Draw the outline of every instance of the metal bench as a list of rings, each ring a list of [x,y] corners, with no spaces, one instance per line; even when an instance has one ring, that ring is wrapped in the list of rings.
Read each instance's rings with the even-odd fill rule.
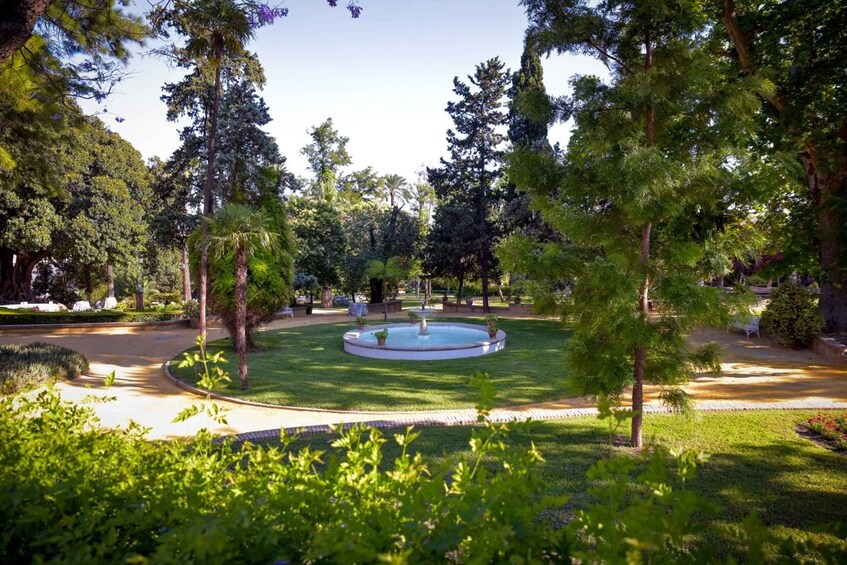
[[[752,333],[756,333],[757,337],[760,337],[760,332],[759,327],[760,319],[757,315],[749,319],[739,319],[732,322],[730,327],[745,332],[747,338],[749,338]]]
[[[288,317],[293,319],[294,318],[294,314],[292,308],[289,306],[284,307],[280,312],[280,316],[283,317]]]

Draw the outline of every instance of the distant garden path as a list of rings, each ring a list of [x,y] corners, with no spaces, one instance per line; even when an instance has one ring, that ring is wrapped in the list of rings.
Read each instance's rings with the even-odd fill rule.
[[[476,420],[472,410],[446,410],[422,412],[337,412],[255,406],[219,400],[214,401],[228,409],[228,425],[219,425],[200,415],[178,424],[171,421],[177,413],[203,399],[178,387],[163,375],[163,363],[194,344],[196,330],[174,329],[141,331],[131,328],[110,328],[87,333],[34,332],[26,334],[0,335],[0,343],[47,342],[82,351],[91,360],[91,374],[57,386],[64,399],[80,401],[88,395],[116,397],[114,402],[91,404],[105,426],[126,426],[131,420],[150,428],[149,438],[161,439],[192,435],[204,427],[218,434],[239,434],[251,438],[272,437],[280,427],[319,430],[328,424],[367,421],[382,427],[410,424],[464,424]],[[701,410],[774,409],[796,408],[817,409],[832,408],[847,409],[847,367],[833,366],[811,350],[797,351],[782,349],[765,338],[746,338],[742,335],[706,329],[691,337],[694,342],[717,341],[723,348],[723,377],[699,376],[687,387]],[[526,418],[552,419],[593,413],[593,402],[586,398],[569,398],[537,405],[496,409],[492,415],[498,419]],[[274,321],[269,328],[277,328],[343,321],[346,315],[318,311],[312,316]],[[662,410],[657,401],[658,389],[647,387],[648,412]],[[103,378],[114,370],[118,376],[110,389],[103,386]],[[224,336],[223,330],[212,330],[209,338],[213,340]]]

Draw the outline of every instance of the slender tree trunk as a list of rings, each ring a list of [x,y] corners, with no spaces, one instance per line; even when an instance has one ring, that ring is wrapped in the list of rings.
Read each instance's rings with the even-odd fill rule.
[[[221,59],[223,48],[221,38],[215,38],[218,42],[215,48],[215,78],[213,108],[211,113],[207,144],[207,164],[206,177],[204,185],[203,214],[201,221],[201,239],[199,283],[198,289],[200,316],[199,321],[200,333],[205,340],[207,330],[206,309],[207,305],[208,267],[209,219],[212,213],[212,193],[214,178],[214,164],[216,148],[216,130],[221,94]]]
[[[183,300],[186,301],[191,299],[190,268],[188,242],[187,240],[183,243],[182,250],[182,264],[183,286]]]
[[[328,308],[332,308],[333,304],[332,300],[333,296],[332,292],[332,288],[327,286],[322,287],[321,302],[321,307],[326,309]]]
[[[246,327],[247,323],[247,259],[246,250],[242,244],[236,249],[235,258],[236,275],[235,286],[236,312],[236,330],[234,342],[239,361],[239,376],[242,389],[246,390],[248,386],[247,343]]]
[[[636,345],[634,354],[632,404],[633,415],[631,433],[631,445],[636,448],[641,448],[643,444],[643,390],[646,359],[646,345],[642,343]],[[643,270],[643,278],[639,293],[639,308],[642,324],[648,324],[647,317],[649,310],[649,267],[651,232],[652,224],[648,222],[642,229],[640,249],[640,263]],[[653,147],[655,140],[655,118],[652,105],[648,104],[645,109],[645,120],[646,140],[648,147]],[[652,57],[652,43],[648,32],[645,38],[645,73],[651,73],[653,64]]]
[[[114,298],[115,294],[114,277],[114,271],[113,266],[110,262],[107,266],[108,290],[108,298]]]

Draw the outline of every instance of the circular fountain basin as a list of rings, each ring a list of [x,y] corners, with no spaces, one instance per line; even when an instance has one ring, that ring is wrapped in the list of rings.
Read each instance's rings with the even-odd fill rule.
[[[380,359],[411,360],[430,360],[453,359],[481,356],[499,351],[505,347],[506,334],[500,329],[495,338],[489,338],[486,326],[468,324],[432,322],[428,324],[429,332],[427,336],[420,336],[418,325],[402,324],[386,324],[372,327],[365,330],[354,330],[346,332],[343,337],[345,351],[358,356]],[[374,332],[387,327],[389,334],[384,346],[378,345]]]

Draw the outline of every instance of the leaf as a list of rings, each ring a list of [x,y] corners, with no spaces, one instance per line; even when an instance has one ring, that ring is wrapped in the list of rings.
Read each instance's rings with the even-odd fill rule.
[[[116,372],[114,369],[112,372],[107,375],[104,381],[104,386],[109,387],[110,387],[114,384],[116,377]]]

